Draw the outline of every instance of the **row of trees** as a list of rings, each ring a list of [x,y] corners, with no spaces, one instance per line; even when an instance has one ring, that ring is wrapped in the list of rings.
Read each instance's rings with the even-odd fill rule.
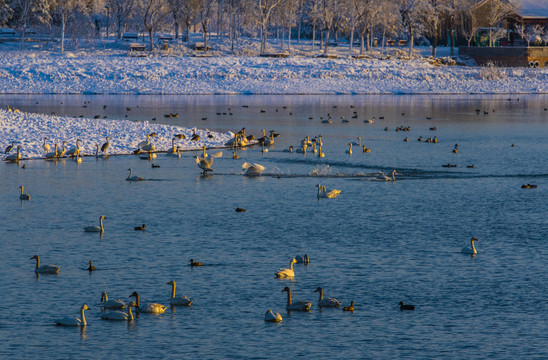
[[[63,45],[65,32],[71,36],[110,36],[120,38],[124,31],[147,32],[150,38],[150,47],[154,48],[154,32],[172,32],[177,39],[187,40],[192,28],[202,32],[206,51],[208,40],[212,31],[219,37],[229,38],[232,42],[232,49],[241,35],[256,36],[260,39],[261,52],[267,51],[267,38],[275,34],[287,40],[287,47],[291,49],[291,40],[300,42],[302,35],[315,41],[318,31],[320,35],[320,45],[326,55],[333,36],[337,42],[340,37],[348,38],[352,47],[356,38],[359,38],[360,55],[368,50],[376,36],[384,41],[385,37],[404,36],[408,39],[410,56],[413,50],[414,37],[426,36],[432,45],[434,57],[439,39],[450,33],[450,45],[453,52],[456,35],[463,35],[471,39],[476,29],[471,9],[478,0],[0,0],[0,24],[21,29],[23,42],[29,26],[47,28],[59,33]],[[494,10],[493,29],[508,13],[505,7],[503,11]],[[492,0],[493,3],[508,4],[506,0]]]

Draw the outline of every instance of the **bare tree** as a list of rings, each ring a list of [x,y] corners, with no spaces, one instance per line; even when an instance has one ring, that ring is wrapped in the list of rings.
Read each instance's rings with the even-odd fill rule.
[[[47,23],[51,21],[51,16],[49,10],[50,5],[48,0],[15,0],[15,3],[18,8],[18,11],[20,15],[18,21],[22,28],[21,35],[21,48],[24,48],[24,44],[27,30],[30,22]]]
[[[150,41],[150,50],[152,51],[154,48],[154,31],[165,19],[169,14],[169,9],[166,2],[163,0],[138,0],[138,6],[143,23],[144,26],[149,35]]]
[[[328,49],[330,37],[330,33],[335,21],[335,17],[339,9],[340,2],[337,0],[319,0],[320,7],[319,7],[322,18],[325,35],[324,52],[324,56],[328,56]]]
[[[548,26],[545,26],[543,30],[543,32],[541,38],[545,45],[546,47],[548,44]]]
[[[543,30],[541,26],[537,25],[526,27],[523,24],[516,25],[516,31],[521,37],[527,41],[528,48],[530,45],[531,41],[538,39],[541,35]]]
[[[437,52],[437,44],[439,37],[441,29],[442,22],[445,18],[446,13],[447,14],[449,6],[447,0],[428,0],[422,10],[424,15],[425,33],[430,37],[432,53],[432,57],[436,58]]]
[[[258,22],[260,26],[260,52],[264,53],[266,49],[266,45],[268,26],[272,12],[283,0],[256,0],[258,1],[257,5],[257,9],[259,14],[259,20]]]
[[[124,30],[125,25],[130,21],[135,7],[135,0],[108,0],[108,4],[113,14],[113,18],[116,22],[117,32],[117,38],[120,39]]]
[[[198,3],[198,8],[197,15],[198,13],[198,18],[202,26],[204,45],[204,52],[207,52],[208,46],[207,42],[208,38],[209,24],[216,4],[216,0],[200,0]]]
[[[496,34],[493,31],[494,28],[499,28],[502,22],[511,14],[516,12],[516,5],[513,3],[506,0],[489,0],[488,8],[487,6],[486,20],[489,26],[489,46],[492,47],[497,39],[495,35],[500,35],[500,32],[497,31]]]
[[[406,29],[409,37],[409,57],[411,57],[413,52],[414,38],[423,28],[423,19],[422,17],[424,8],[427,6],[427,0],[400,0],[400,11],[404,28]]]

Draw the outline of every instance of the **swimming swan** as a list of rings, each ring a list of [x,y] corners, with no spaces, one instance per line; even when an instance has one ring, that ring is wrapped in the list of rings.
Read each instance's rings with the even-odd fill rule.
[[[284,268],[280,268],[278,272],[274,274],[277,276],[275,277],[282,278],[292,278],[295,276],[293,268],[293,264],[298,262],[297,261],[295,258],[292,258],[288,269]]]
[[[81,319],[76,317],[66,317],[61,319],[55,320],[55,324],[59,326],[86,326],[87,324],[85,317],[84,311],[86,310],[90,310],[90,308],[85,304],[81,307],[80,311],[81,315]]]
[[[100,226],[97,226],[93,225],[84,227],[84,232],[97,232],[104,233],[103,220],[107,218],[104,216],[100,216],[99,220]]]
[[[281,322],[282,320],[282,318],[280,314],[278,313],[273,313],[271,309],[268,309],[265,314],[264,321],[267,322]]]
[[[175,296],[176,284],[173,280],[167,283],[167,284],[172,286],[172,289],[170,303],[171,306],[189,306],[191,305],[193,301],[189,299],[189,298],[185,296],[181,296],[177,297]]]
[[[246,162],[245,161],[243,165],[242,163],[242,169],[245,170],[244,175],[247,176],[257,176],[264,172],[266,168],[260,164],[254,163],[253,164]]]
[[[5,160],[15,162],[19,161],[21,158],[21,147],[22,146],[18,145],[16,154],[13,154],[6,157]]]
[[[159,314],[164,313],[167,308],[168,307],[157,303],[146,303],[142,305],[141,306],[139,294],[137,292],[133,292],[130,296],[131,297],[135,297],[136,299],[136,305],[137,303],[136,310],[137,312],[150,313]]]
[[[319,292],[319,297],[318,306],[321,307],[333,307],[337,308],[340,307],[341,303],[337,300],[333,298],[331,298],[323,299],[323,290],[320,286],[313,292]]]
[[[311,306],[311,302],[306,301],[302,300],[292,303],[291,295],[291,291],[289,287],[285,287],[282,291],[283,292],[287,292],[288,296],[288,298],[286,308],[289,311],[293,310],[298,311],[309,311],[309,310]]]
[[[131,322],[134,318],[132,313],[131,308],[136,306],[135,302],[131,301],[127,306],[127,312],[117,311],[113,311],[102,314],[101,317],[102,320],[117,321],[126,321]]]
[[[309,258],[307,254],[303,255],[305,256],[297,255],[295,258],[297,262],[295,263],[299,264],[303,264],[308,265],[309,263]]]
[[[132,168],[129,168],[129,174],[127,178],[125,179],[128,181],[143,181],[144,179],[144,178],[137,176],[132,176]]]
[[[57,147],[57,143],[55,143],[54,146],[54,151],[52,152],[46,153],[45,156],[46,159],[52,159],[57,157],[58,152]]]
[[[474,255],[477,254],[477,251],[475,247],[474,242],[478,240],[476,237],[472,237],[471,240],[471,247],[466,247],[462,248],[461,253],[470,255]]]
[[[396,180],[395,178],[396,170],[393,170],[391,174],[391,177],[385,175],[383,172],[379,171],[379,172],[377,175],[377,179],[380,180],[390,181],[394,181]]]
[[[349,149],[344,152],[347,154],[352,155],[352,143],[348,143],[349,147]]]
[[[20,200],[30,200],[31,198],[30,194],[25,194],[24,191],[24,187],[22,184],[19,188],[21,189]]]
[[[29,259],[36,259],[36,263],[35,272],[37,274],[58,274],[60,270],[60,267],[55,265],[44,265],[40,266],[40,258],[38,255],[35,255]]]
[[[326,187],[319,184],[318,184],[314,187],[318,187],[318,191],[317,195],[318,199],[323,198],[336,198],[341,192],[340,190],[334,189],[327,190]]]
[[[118,299],[116,300],[108,300],[108,296],[105,290],[101,294],[101,298],[100,303],[101,301],[101,306],[105,309],[123,309],[126,305],[124,302]]]

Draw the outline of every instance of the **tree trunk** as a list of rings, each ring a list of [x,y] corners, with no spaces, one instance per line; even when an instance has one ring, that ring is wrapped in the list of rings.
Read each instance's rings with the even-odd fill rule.
[[[66,22],[65,15],[64,11],[61,11],[62,22],[62,26],[61,43],[61,53],[64,53],[64,48],[65,30],[65,24]]]
[[[489,47],[492,47],[492,29],[490,25],[489,30]]]
[[[454,20],[454,16],[451,16],[450,19],[450,56],[453,57],[455,53],[455,34],[454,25],[455,27]]]
[[[320,52],[323,48],[324,34],[324,31],[320,31]]]
[[[153,51],[154,47],[153,38],[153,29],[151,28],[148,29],[150,41],[150,51]]]
[[[174,11],[173,15],[174,21],[175,39],[178,40],[179,38],[179,25],[176,13]]]
[[[413,29],[410,26],[410,31],[409,48],[409,53],[408,57],[411,59],[413,51],[414,33]]]
[[[289,13],[289,17],[288,32],[288,49],[290,52],[291,48],[291,30],[292,28],[291,23],[292,13],[290,9]]]
[[[352,55],[353,47],[354,31],[354,23],[351,28],[350,37],[350,45],[349,49],[350,55]]]
[[[437,46],[438,36],[436,35],[434,35],[432,45],[432,57],[435,58],[436,58],[437,52]]]
[[[364,32],[361,32],[360,35],[360,55],[364,55],[365,45],[365,36]]]
[[[366,43],[366,51],[370,51],[370,29],[368,25],[366,25],[366,37],[365,35]]]
[[[328,27],[326,30],[325,41],[324,52],[324,56],[327,56],[328,54],[328,47],[330,34],[330,30]]]

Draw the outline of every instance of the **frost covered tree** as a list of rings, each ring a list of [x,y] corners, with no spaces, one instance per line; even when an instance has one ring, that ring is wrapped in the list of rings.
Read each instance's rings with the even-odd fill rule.
[[[13,9],[11,6],[11,2],[6,0],[0,0],[0,26],[1,26],[5,25],[8,21],[12,19],[13,13]]]
[[[208,46],[207,42],[208,40],[209,23],[210,23],[216,4],[216,0],[198,0],[198,6],[197,10],[198,18],[202,27],[203,38],[204,42],[204,52],[207,52]]]
[[[537,25],[526,27],[520,24],[516,26],[516,31],[521,37],[527,41],[527,46],[530,47],[531,40],[532,41],[537,39],[542,36],[541,35],[543,30],[541,26]]]
[[[420,34],[423,29],[423,16],[425,8],[428,6],[428,0],[400,0],[399,4],[400,6],[400,12],[402,19],[402,24],[407,33],[409,37],[409,57],[412,57],[415,34],[416,35]]]
[[[108,0],[108,4],[110,9],[111,9],[113,18],[116,22],[116,26],[117,38],[120,39],[124,30],[125,26],[132,18],[135,8],[135,0]]]
[[[338,0],[319,0],[319,7],[325,33],[324,52],[324,56],[328,56],[328,49],[329,45],[330,33],[334,24],[336,18],[336,14],[341,10],[340,8],[341,2]]]
[[[150,50],[152,51],[154,48],[154,32],[157,27],[164,21],[169,14],[169,9],[166,2],[163,0],[139,0],[137,1],[139,13],[145,29],[148,32],[150,41]]]
[[[502,22],[510,15],[516,12],[517,8],[516,2],[512,2],[505,0],[489,0],[488,9],[485,15],[489,28],[489,46],[492,47],[496,41],[501,38],[501,33],[497,30]]]
[[[281,4],[283,0],[257,0],[257,11],[259,16],[258,23],[260,27],[260,54],[264,53],[266,49],[266,44],[268,32],[268,25],[273,11],[277,6]]]
[[[545,28],[544,26],[543,32],[541,36],[542,41],[543,41],[545,46],[547,46],[548,44],[548,26],[546,26]]]
[[[86,12],[83,7],[82,1],[76,0],[58,0],[52,4],[53,12],[59,15],[61,19],[61,53],[64,53],[65,41],[65,33],[67,21],[70,21],[71,18],[78,9],[81,12]]]
[[[382,48],[384,53],[384,47],[386,43],[386,34],[395,35],[399,30],[401,26],[401,16],[399,16],[399,7],[398,3],[394,0],[389,1],[385,1],[379,0],[380,7],[376,18],[377,20],[378,26],[382,31]]]
[[[428,0],[424,6],[422,10],[424,17],[424,26],[425,33],[430,39],[431,47],[432,51],[431,55],[435,58],[437,54],[437,45],[441,29],[442,24],[448,11],[449,5],[448,0]]]
[[[50,6],[50,2],[47,0],[15,0],[14,3],[16,11],[19,15],[18,23],[21,27],[21,48],[24,48],[26,32],[30,23],[48,23],[51,21]]]

